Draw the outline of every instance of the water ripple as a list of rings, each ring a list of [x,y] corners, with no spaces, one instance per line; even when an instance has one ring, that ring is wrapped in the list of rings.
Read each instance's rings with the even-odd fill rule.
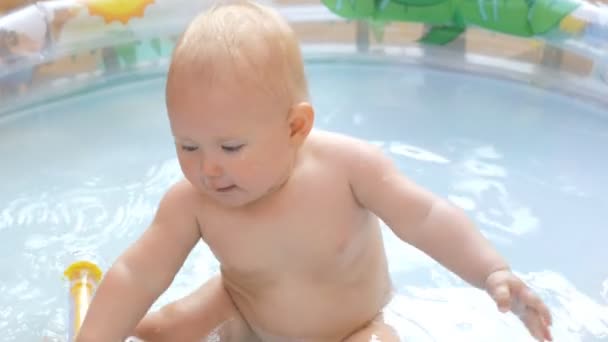
[[[390,152],[396,155],[410,158],[422,161],[428,162],[432,162],[442,164],[446,164],[450,162],[450,160],[444,157],[417,146],[410,145],[398,142],[391,142],[388,148]]]
[[[46,330],[48,336],[61,335],[57,330],[62,324],[53,321],[66,320],[67,293],[61,277],[64,268],[78,255],[87,255],[99,262],[103,268],[107,268],[111,262],[133,240],[143,231],[152,218],[159,200],[166,189],[182,176],[177,162],[174,158],[150,167],[144,176],[133,175],[133,178],[111,183],[100,177],[91,178],[51,189],[39,189],[34,186],[10,197],[0,197],[0,229],[3,239],[3,247],[0,253],[1,284],[0,289],[0,330],[7,331],[3,336],[3,341],[41,340],[42,331]]]
[[[472,288],[446,283],[444,277],[444,283],[433,286],[420,287],[408,285],[403,285],[398,289],[399,293],[389,306],[386,313],[387,321],[396,326],[405,340],[420,341],[533,341],[521,322],[512,314],[503,314],[498,311],[493,301],[482,291]],[[596,303],[576,289],[565,277],[555,272],[546,271],[518,275],[548,302],[554,319],[552,331],[555,341],[584,342],[591,336],[601,338],[608,336],[608,306]]]

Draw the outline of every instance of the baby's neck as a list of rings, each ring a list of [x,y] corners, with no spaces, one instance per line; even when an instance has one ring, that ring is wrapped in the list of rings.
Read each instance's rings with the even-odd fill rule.
[[[266,192],[257,199],[247,205],[250,209],[266,203],[270,201],[283,190],[290,181],[293,175],[297,169],[301,159],[301,151],[295,151],[290,159],[290,162],[280,178],[276,181],[274,185],[269,188]]]

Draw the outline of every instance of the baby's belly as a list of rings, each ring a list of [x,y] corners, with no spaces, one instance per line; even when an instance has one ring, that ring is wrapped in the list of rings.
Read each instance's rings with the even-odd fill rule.
[[[240,312],[256,334],[265,342],[293,341],[304,342],[333,342],[341,340],[363,326],[376,317],[389,300],[392,290],[388,272],[383,266],[374,270],[367,270],[366,274],[356,281],[349,280],[347,284],[334,281],[324,284],[313,279],[297,281],[293,279],[283,280],[267,288],[252,293],[232,286],[229,280],[225,282],[227,288]]]

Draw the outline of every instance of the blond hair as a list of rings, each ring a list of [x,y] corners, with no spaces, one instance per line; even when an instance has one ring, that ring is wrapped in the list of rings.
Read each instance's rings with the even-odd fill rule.
[[[181,37],[174,51],[168,77],[168,89],[173,81],[177,87],[187,78],[194,82],[208,86],[220,86],[226,84],[245,86],[252,86],[263,91],[290,106],[309,99],[308,88],[300,48],[294,32],[287,22],[272,8],[249,1],[232,1],[217,5],[202,13],[193,20]]]

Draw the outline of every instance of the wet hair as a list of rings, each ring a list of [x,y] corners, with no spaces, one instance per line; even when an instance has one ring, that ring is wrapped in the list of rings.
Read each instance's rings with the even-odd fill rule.
[[[171,87],[180,88],[180,84],[187,82],[188,86],[192,86],[193,82],[203,87],[219,87],[228,86],[249,87],[271,97],[275,101],[290,106],[309,99],[308,87],[298,40],[290,26],[274,8],[248,1],[231,1],[217,4],[199,15],[191,22],[179,40],[173,54],[168,76],[167,93]]]

